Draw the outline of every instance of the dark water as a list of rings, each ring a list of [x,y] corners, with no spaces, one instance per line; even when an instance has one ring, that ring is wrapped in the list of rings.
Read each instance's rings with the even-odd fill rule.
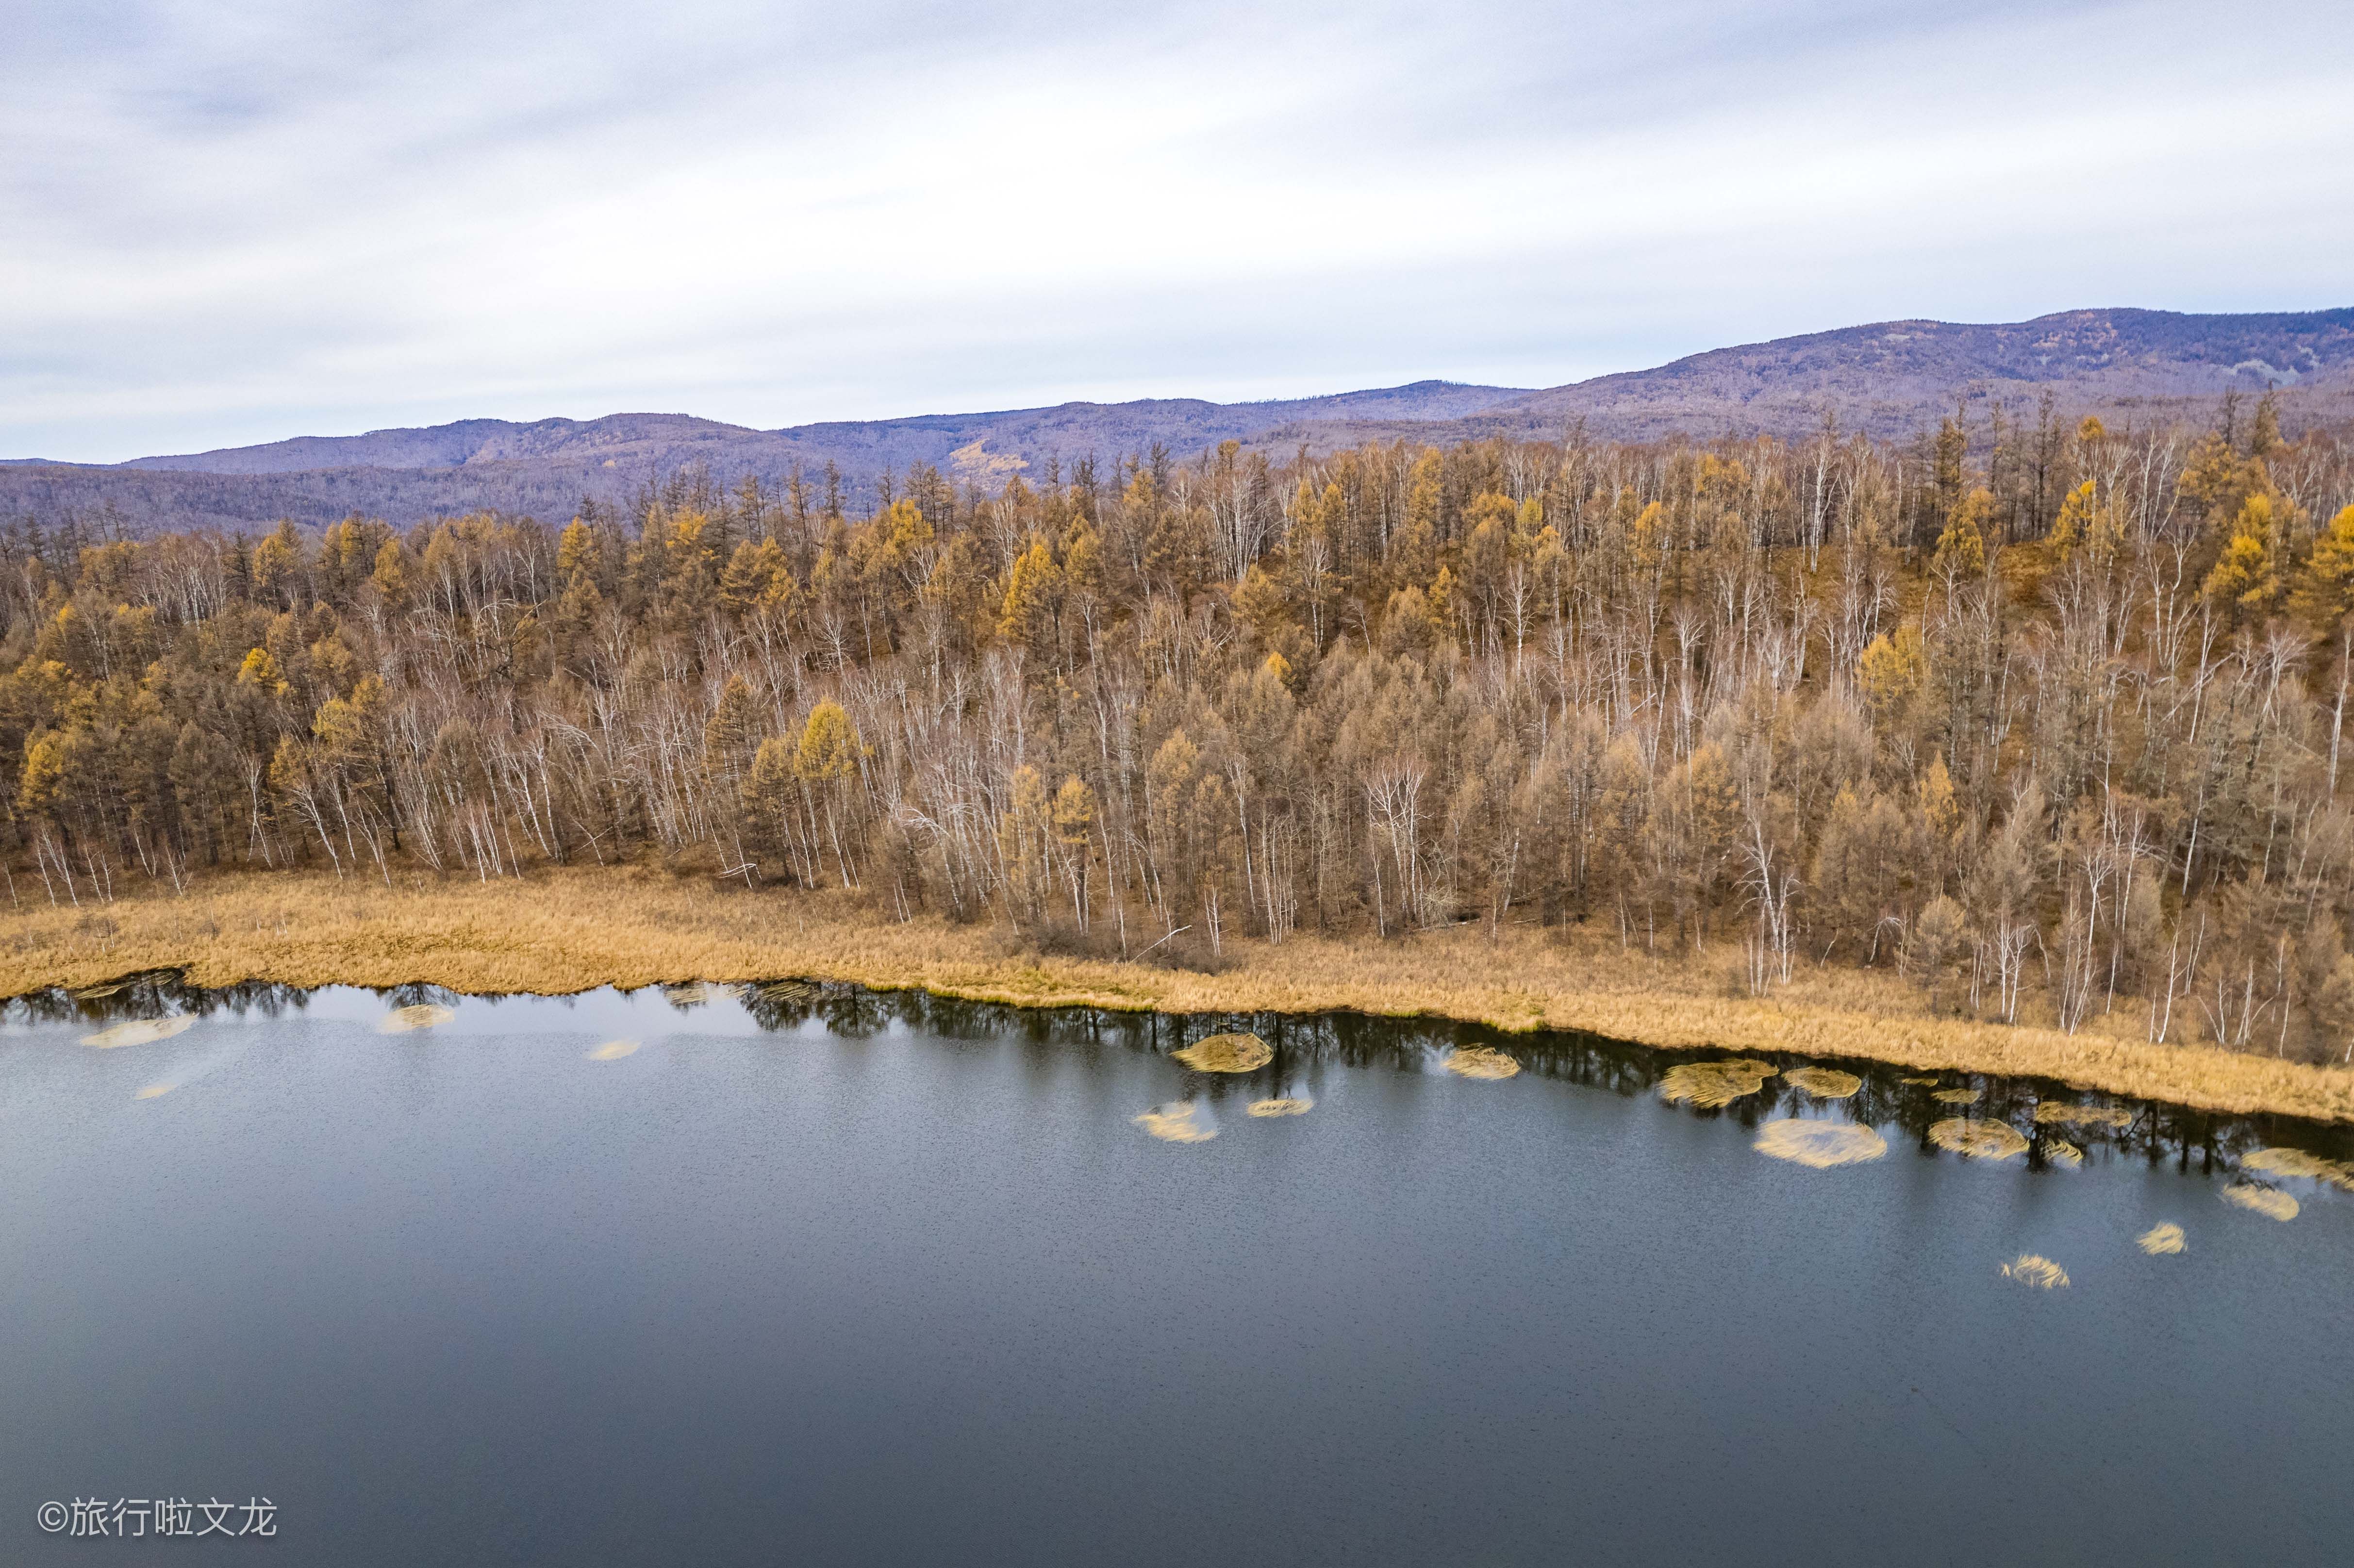
[[[2354,1156],[2338,1129],[2219,1119],[2137,1106],[2129,1128],[2076,1128],[2084,1164],[1967,1161],[1925,1141],[1935,1088],[1875,1072],[1853,1100],[1814,1105],[1778,1080],[1720,1114],[1666,1105],[1654,1085],[1672,1058],[1585,1038],[1514,1039],[1519,1077],[1470,1082],[1438,1064],[1480,1031],[1344,1019],[1276,1028],[1277,1063],[1244,1079],[1193,1075],[1164,1053],[1234,1021],[1041,1014],[843,991],[678,1006],[660,991],[499,1001],[358,991],[196,993],[149,982],[97,1001],[20,1000],[0,1037],[0,1562],[546,1563],[2267,1563],[2354,1562],[2354,1198],[2309,1180],[2264,1178],[2302,1202],[2288,1224],[2219,1201],[2246,1152],[2270,1143]],[[87,1541],[40,1533],[38,1506],[88,1496],[273,1501],[275,1540]],[[1875,1123],[1891,1147],[1876,1162],[1817,1171],[1761,1156],[1754,1125],[1793,1113]],[[79,1044],[116,1017],[196,1012],[184,1033],[116,1050]],[[1156,1142],[1132,1118],[1192,1097],[1215,1139]],[[2041,1086],[1992,1083],[1978,1111],[2033,1134]],[[440,1001],[455,1018],[415,1033],[377,1032],[389,1006]],[[2023,1251],[2057,1260],[2071,1286],[2031,1289],[1999,1272]],[[2181,1255],[2144,1256],[2134,1237],[2168,1220],[2188,1234]],[[1307,1115],[1261,1120],[1244,1107],[1279,1090],[1315,1100]],[[621,1060],[588,1059],[617,1036],[643,1042]]]

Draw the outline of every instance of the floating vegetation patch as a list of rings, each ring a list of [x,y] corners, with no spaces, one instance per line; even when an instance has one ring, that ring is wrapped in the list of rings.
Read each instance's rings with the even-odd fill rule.
[[[1860,1091],[1862,1080],[1857,1075],[1837,1070],[1819,1067],[1803,1067],[1787,1071],[1783,1075],[1787,1081],[1799,1088],[1814,1098],[1827,1100],[1849,1098]]]
[[[159,1019],[127,1021],[83,1037],[80,1044],[90,1048],[111,1049],[154,1043],[177,1035],[191,1027],[196,1020],[194,1014],[183,1014]]]
[[[2035,1288],[2051,1289],[2070,1287],[2070,1278],[2064,1269],[2052,1259],[2036,1254],[2023,1254],[2001,1266],[2002,1277]]]
[[[1272,1048],[1257,1035],[1245,1033],[1229,1033],[1209,1036],[1191,1046],[1172,1053],[1173,1057],[1197,1072],[1246,1074],[1266,1065],[1274,1059]]]
[[[2104,1126],[2120,1129],[2130,1126],[2135,1119],[2134,1112],[2121,1108],[2046,1101],[2036,1106],[2033,1119],[2040,1124]]]
[[[2289,1193],[2256,1183],[2242,1181],[2231,1184],[2222,1189],[2220,1195],[2223,1201],[2281,1222],[2292,1221],[2301,1210],[2298,1201]]]
[[[1820,1170],[1876,1160],[1885,1155],[1888,1147],[1883,1137],[1872,1128],[1857,1124],[1789,1118],[1765,1122],[1754,1148],[1768,1156]]]
[[[76,1001],[99,1001],[114,995],[125,989],[126,982],[118,981],[82,988],[72,991],[70,994]]]
[[[1166,1103],[1135,1118],[1135,1123],[1157,1139],[1189,1144],[1207,1141],[1218,1135],[1214,1121],[1204,1108],[1193,1102]]]
[[[2084,1150],[2080,1147],[2062,1139],[2052,1139],[2046,1141],[2043,1148],[2044,1158],[2051,1163],[2071,1169],[2081,1167],[2084,1160]]]
[[[1466,1047],[1452,1051],[1444,1062],[1447,1070],[1460,1076],[1483,1080],[1500,1080],[1516,1075],[1522,1069],[1518,1061],[1505,1053],[1483,1047]]]
[[[1928,1129],[1929,1139],[1940,1148],[1971,1158],[1999,1161],[2024,1153],[2030,1147],[2029,1139],[2004,1122],[1966,1118],[1953,1118],[1934,1122]]]
[[[665,1000],[674,1006],[684,1008],[738,1000],[744,992],[745,987],[731,983],[700,981],[663,986]]]
[[[147,1100],[160,1097],[180,1086],[177,1082],[167,1080],[148,1085],[136,1091],[133,1097],[138,1100]]]
[[[818,1000],[820,994],[817,987],[804,980],[785,980],[763,983],[756,989],[755,994],[762,1001],[798,1003],[811,1002]]]
[[[1937,1091],[1931,1097],[1940,1103],[1959,1106],[1976,1105],[1982,1097],[1983,1091],[1979,1088],[1967,1087],[1956,1087]]]
[[[1313,1108],[1314,1099],[1305,1097],[1266,1098],[1252,1102],[1247,1107],[1247,1114],[1255,1118],[1273,1118],[1302,1115]]]
[[[1661,1096],[1668,1103],[1686,1103],[1703,1107],[1721,1107],[1756,1091],[1776,1073],[1769,1064],[1750,1059],[1737,1059],[1686,1064],[1671,1066],[1660,1082]]]
[[[2241,1160],[2241,1168],[2281,1176],[2307,1177],[2354,1191],[2354,1166],[2329,1160],[2306,1150],[2284,1148],[2264,1148],[2252,1152]]]
[[[2158,1255],[2179,1254],[2186,1250],[2185,1234],[2180,1224],[2166,1222],[2156,1225],[2136,1238],[2137,1246],[2147,1255]]]
[[[432,1004],[415,1004],[398,1009],[386,1015],[378,1024],[378,1033],[407,1033],[433,1027],[449,1022],[454,1018],[454,1012],[448,1007]]]
[[[586,1054],[588,1060],[602,1062],[620,1060],[632,1054],[641,1048],[641,1043],[633,1039],[619,1039],[599,1044]]]
[[[1900,1079],[1901,1084],[1920,1086],[1933,1086],[1940,1080],[1934,1076],[1906,1076]]]

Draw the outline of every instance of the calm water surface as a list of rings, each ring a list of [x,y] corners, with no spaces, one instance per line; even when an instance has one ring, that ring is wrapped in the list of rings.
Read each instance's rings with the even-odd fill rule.
[[[1502,1041],[1527,1070],[1488,1083],[1445,1071],[1447,1050],[1495,1038],[1453,1026],[1036,1014],[843,991],[494,1000],[361,991],[196,992],[157,980],[95,999],[20,999],[0,1031],[0,1562],[518,1563],[2268,1563],[2354,1562],[2354,1198],[2311,1180],[2262,1177],[2301,1203],[2287,1224],[2219,1200],[2264,1145],[2354,1157],[2340,1130],[2131,1107],[2133,1126],[2073,1129],[2086,1160],[1966,1160],[1927,1141],[1938,1088],[1984,1087],[1979,1113],[2033,1135],[2043,1086],[1875,1072],[1852,1100],[1814,1103],[1778,1079],[1720,1113],[1665,1104],[1656,1081],[1677,1058],[1574,1036]],[[73,1540],[39,1532],[40,1504],[90,1496],[274,1501],[276,1542]],[[1756,1124],[1792,1114],[1874,1124],[1890,1145],[1875,1162],[1815,1171],[1759,1154]],[[1193,1074],[1166,1053],[1236,1024],[1278,1043],[1274,1065],[1241,1078]],[[81,1042],[122,1018],[196,1015],[181,1033],[110,1050]],[[1156,1141],[1133,1118],[1190,1097],[1207,1141]],[[2047,1292],[2000,1274],[2022,1252],[2056,1260],[2072,1284]],[[448,1022],[404,1033],[378,1028],[399,1004],[447,1005]],[[2186,1251],[2145,1256],[2134,1238],[2162,1221],[2183,1227]],[[1278,1092],[1315,1101],[1304,1116],[1257,1118],[1245,1107]]]

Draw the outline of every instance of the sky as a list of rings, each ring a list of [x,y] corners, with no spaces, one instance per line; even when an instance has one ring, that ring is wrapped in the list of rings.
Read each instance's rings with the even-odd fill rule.
[[[1255,399],[1442,379],[1542,387],[1713,347],[1901,316],[1990,322],[2103,304],[2200,311],[2309,310],[2354,302],[2354,5],[1973,0],[1649,0],[1641,5],[1000,0],[797,4],[293,0],[17,0],[0,72],[0,455],[90,461],[455,419],[677,410],[757,427],[1158,396]]]

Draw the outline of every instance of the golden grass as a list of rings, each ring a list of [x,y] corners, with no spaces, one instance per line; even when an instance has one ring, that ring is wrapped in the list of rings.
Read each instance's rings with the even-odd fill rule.
[[[1189,1047],[1172,1052],[1173,1058],[1197,1072],[1235,1074],[1253,1072],[1273,1061],[1273,1051],[1266,1042],[1256,1035],[1243,1032],[1210,1035]]]
[[[1736,1099],[1757,1092],[1775,1071],[1769,1064],[1745,1059],[1716,1061],[1677,1065],[1665,1073],[1660,1084],[1661,1097],[1670,1103],[1688,1103],[1703,1107],[1721,1108]]]
[[[2164,1255],[2180,1254],[2186,1250],[2185,1233],[2179,1224],[2166,1221],[2136,1237],[2137,1246],[2146,1254],[2152,1255]]]
[[[587,1054],[587,1059],[600,1062],[621,1060],[641,1049],[641,1043],[633,1039],[619,1039],[598,1045]]]
[[[1762,1124],[1754,1149],[1771,1157],[1821,1170],[1877,1160],[1888,1152],[1885,1139],[1873,1128],[1858,1124],[1782,1118]]]
[[[1484,1047],[1468,1047],[1455,1050],[1446,1058],[1445,1065],[1448,1071],[1461,1076],[1479,1080],[1501,1080],[1516,1075],[1522,1070],[1521,1063],[1507,1054]]]
[[[2300,1211],[2300,1204],[2295,1197],[2284,1192],[2250,1182],[2235,1182],[2221,1189],[2220,1196],[2223,1201],[2283,1223],[2295,1219]]]
[[[1730,949],[1704,959],[1650,959],[1586,935],[1510,927],[1493,945],[1475,927],[1387,942],[1296,937],[1279,947],[1235,940],[1215,976],[1109,961],[1006,953],[988,930],[926,918],[896,925],[844,895],[760,892],[635,867],[551,869],[517,883],[405,876],[395,889],[315,874],[240,874],[201,880],[186,896],[143,895],[80,910],[25,904],[0,921],[0,993],[101,985],[140,969],[178,967],[203,986],[261,979],[298,985],[430,983],[466,992],[570,992],[600,986],[805,977],[1000,1002],[1197,1012],[1319,1012],[1338,1009],[1459,1019],[1514,1030],[1576,1028],[1663,1047],[1884,1061],[1920,1072],[2043,1076],[2101,1093],[2229,1113],[2271,1112],[2354,1121],[2354,1068],[2316,1066],[2205,1047],[2146,1044],[2138,1015],[2095,1022],[2078,1034],[1927,1015],[1917,990],[1884,972],[1809,968],[1764,999],[1743,996]]]
[[[2000,1267],[2003,1277],[2035,1288],[2049,1289],[2066,1287],[2072,1283],[2065,1270],[2054,1261],[2040,1255],[2023,1254]]]
[[[176,1015],[161,1019],[128,1021],[115,1024],[83,1037],[80,1044],[94,1049],[112,1049],[154,1043],[183,1033],[196,1022],[194,1015]]]
[[[1956,1118],[1936,1121],[1928,1128],[1929,1139],[1940,1148],[1970,1158],[1998,1161],[2013,1158],[2028,1150],[2029,1139],[2004,1122]]]
[[[1288,1117],[1302,1115],[1312,1109],[1315,1103],[1312,1098],[1301,1097],[1266,1098],[1252,1102],[1246,1107],[1248,1116],[1261,1118]]]
[[[1973,1087],[1956,1087],[1937,1091],[1930,1097],[1937,1102],[1957,1106],[1969,1106],[1977,1104],[1982,1097],[1983,1090]]]
[[[1860,1091],[1863,1081],[1857,1075],[1834,1069],[1813,1067],[1801,1067],[1790,1070],[1783,1075],[1786,1080],[1816,1099],[1831,1100],[1851,1097]]]
[[[2044,1158],[2052,1163],[2070,1169],[2080,1168],[2084,1162],[2084,1153],[2081,1148],[2065,1140],[2052,1139],[2047,1142],[2044,1149]]]
[[[433,1004],[416,1004],[398,1008],[387,1014],[378,1023],[378,1032],[387,1033],[408,1033],[434,1027],[450,1022],[456,1016],[451,1009]]]
[[[1133,1121],[1154,1138],[1165,1141],[1188,1144],[1205,1142],[1218,1136],[1214,1123],[1193,1102],[1172,1102],[1139,1115]]]

